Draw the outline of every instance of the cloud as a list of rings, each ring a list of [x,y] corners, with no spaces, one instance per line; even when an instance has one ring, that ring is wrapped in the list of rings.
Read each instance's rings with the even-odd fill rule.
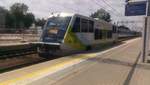
[[[102,7],[100,6],[104,6],[106,9],[107,10],[113,15],[115,14],[111,11],[108,10],[112,10],[111,8],[106,6],[102,1],[103,0],[91,0],[93,1],[89,0],[61,0],[58,1],[54,0],[1,0],[0,3],[1,6],[6,6],[4,7],[8,8],[13,4],[17,2],[24,3],[28,5],[29,7],[29,11],[31,11],[38,17],[47,17],[50,12],[60,12],[64,11],[78,13],[85,15],[88,15],[100,8]],[[122,11],[123,7],[120,5],[119,4],[119,2],[122,3],[122,0],[106,0],[108,1],[108,4],[112,5],[112,7],[120,11]],[[117,1],[118,4],[116,4],[116,1]],[[97,3],[99,4],[96,4]]]
[[[22,3],[24,3],[28,5],[29,7],[29,12],[30,12],[34,13],[37,18],[47,18],[51,12],[70,12],[77,13],[88,16],[92,13],[96,11],[98,9],[103,8],[107,11],[112,15],[112,18],[114,22],[122,21],[126,21],[128,20],[130,21],[135,20],[133,21],[139,20],[143,20],[143,17],[125,17],[124,14],[125,4],[125,0],[94,0],[0,0],[0,6],[2,6],[8,9],[9,9],[10,6],[17,2]],[[139,26],[138,25],[142,27],[144,25],[140,23],[136,23],[136,25],[130,24],[124,24],[131,27],[132,27]],[[107,4],[103,2],[106,1],[107,3]]]
[[[88,16],[92,13],[96,11],[96,10],[101,8],[105,8],[105,10],[109,12],[112,16],[112,19],[115,21],[122,20],[131,19],[130,17],[126,17],[122,16],[124,15],[124,11],[125,7],[124,9],[125,4],[124,0],[104,0],[108,3],[107,4],[102,0],[0,0],[0,6],[4,6],[4,7],[8,8],[12,5],[17,2],[22,3],[24,3],[28,5],[29,7],[29,11],[34,13],[36,17],[40,17],[40,18],[44,17],[44,18],[48,17],[51,12],[70,12],[77,13]]]

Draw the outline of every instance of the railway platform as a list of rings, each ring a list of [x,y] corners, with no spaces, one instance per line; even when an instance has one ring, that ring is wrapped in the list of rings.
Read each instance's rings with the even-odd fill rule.
[[[10,46],[14,46],[27,45],[31,43],[2,43],[1,45],[0,43],[0,47],[5,47]]]
[[[16,70],[0,74],[0,85],[149,85],[150,83],[150,64],[148,64],[142,63],[142,60],[140,55],[141,53],[141,42],[142,42],[141,38],[138,38],[126,41],[122,44],[106,50],[99,52],[100,51],[95,51],[79,54],[72,55],[48,61],[34,65],[23,68]]]

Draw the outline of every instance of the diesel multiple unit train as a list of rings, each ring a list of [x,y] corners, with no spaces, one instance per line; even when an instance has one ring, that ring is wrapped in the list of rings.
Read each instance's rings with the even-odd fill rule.
[[[77,52],[85,50],[90,50],[90,49],[102,46],[103,44],[117,42],[119,36],[118,35],[117,28],[116,26],[102,20],[98,20],[88,17],[77,14],[60,13],[52,16],[49,18],[48,19],[43,29],[43,32],[41,36],[40,41],[38,44],[38,54],[42,57],[49,57],[49,55],[65,55],[65,54]]]

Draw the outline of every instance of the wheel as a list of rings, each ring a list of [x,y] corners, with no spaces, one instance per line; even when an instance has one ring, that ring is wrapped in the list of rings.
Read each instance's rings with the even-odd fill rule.
[[[86,51],[92,50],[92,48],[89,44],[89,46],[86,46]]]
[[[50,54],[48,53],[38,53],[39,57],[45,58],[48,59],[50,58]]]
[[[51,55],[48,51],[50,50],[43,48],[42,49],[39,47],[37,48],[38,56],[40,57],[48,59],[52,56]]]

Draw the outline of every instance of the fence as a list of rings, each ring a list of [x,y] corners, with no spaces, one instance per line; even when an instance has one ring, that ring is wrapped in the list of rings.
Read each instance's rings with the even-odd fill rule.
[[[33,29],[0,29],[0,44],[14,43],[29,42],[37,42],[39,40],[42,30],[40,29],[35,29],[37,28]]]

